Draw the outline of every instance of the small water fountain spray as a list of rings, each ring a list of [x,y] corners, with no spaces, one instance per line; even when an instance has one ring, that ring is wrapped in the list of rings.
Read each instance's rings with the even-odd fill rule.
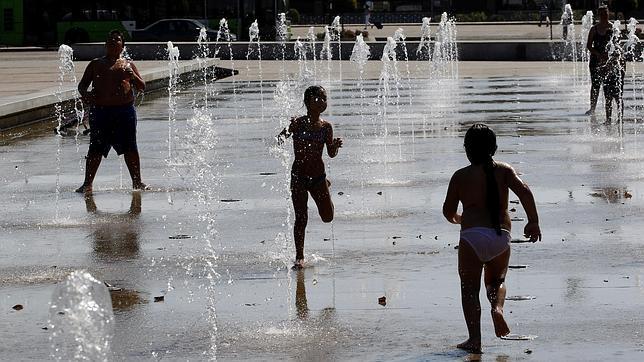
[[[207,110],[208,106],[208,72],[207,61],[210,51],[207,44],[208,38],[206,28],[201,28],[197,40],[198,45],[196,58],[200,67],[201,71],[204,88],[203,99],[203,103],[202,107]],[[216,50],[214,56],[217,57],[217,52]]]
[[[276,26],[277,33],[276,34],[277,40],[280,44],[281,51],[282,69],[282,74],[286,73],[285,72],[286,50],[286,42],[288,39],[288,28],[286,22],[286,17],[285,13],[278,13],[278,22]]]
[[[168,108],[168,157],[167,162],[170,164],[174,163],[172,157],[174,140],[176,137],[176,123],[177,101],[176,96],[178,92],[179,67],[178,63],[180,54],[178,47],[174,46],[172,42],[168,40],[167,44],[168,62]]]
[[[316,38],[315,31],[313,26],[311,26],[308,30],[307,35],[307,39],[310,50],[312,57],[313,67],[313,76],[316,80],[317,78],[317,67],[316,63],[317,59],[316,54]]]
[[[593,13],[592,11],[587,11],[585,15],[582,18],[581,22],[580,41],[583,50],[581,52],[581,59],[583,63],[588,63],[589,59],[589,52],[585,46],[587,43],[590,30],[594,24]]]
[[[641,61],[641,54],[639,59],[637,60],[636,47],[640,42],[640,40],[636,33],[638,21],[634,18],[630,18],[627,27],[627,39],[625,45],[625,54],[631,61],[631,82],[633,98],[631,102],[633,106],[634,114],[638,115],[644,104],[644,90],[640,87],[639,91],[642,97],[638,99],[638,89],[636,80],[637,76],[636,71],[635,62],[639,60]],[[637,117],[633,122],[637,123]],[[637,127],[635,127],[635,132],[637,132]]]
[[[458,79],[458,52],[456,40],[457,32],[455,20],[454,18],[449,18],[447,13],[445,12],[441,14],[441,18],[436,36],[437,40],[435,46],[432,60],[434,67],[434,71],[439,73],[441,78]]]
[[[331,27],[331,39],[337,41],[338,52],[339,80],[340,84],[342,84],[342,45],[341,41],[342,35],[342,27],[341,23],[340,16],[336,16],[332,22]]]
[[[265,117],[264,110],[263,82],[262,65],[262,56],[260,39],[259,28],[257,20],[255,20],[249,28],[249,42],[247,54],[246,59],[249,60],[251,59],[253,51],[252,49],[255,48],[257,56],[258,64],[258,75],[259,81],[260,99],[261,115],[261,119],[263,122]],[[247,73],[250,73],[249,62],[247,62]],[[250,79],[249,82],[250,85]]]
[[[326,60],[327,66],[327,73],[328,83],[330,86],[331,80],[331,61],[332,57],[331,46],[331,36],[329,26],[324,27],[325,30],[323,43],[322,48],[320,54],[320,60]]]
[[[235,111],[235,117],[236,133],[238,136],[238,119],[239,121],[238,105],[237,88],[234,71],[235,71],[233,50],[231,40],[230,30],[229,29],[227,20],[223,17],[220,21],[219,29],[217,35],[217,43],[224,41],[227,45],[229,56],[231,71],[232,72],[231,79],[233,91],[233,107]]]
[[[403,53],[407,78],[408,92],[409,103],[410,107],[413,103],[412,101],[411,76],[409,66],[409,59],[407,47],[406,42],[406,37],[402,28],[398,28],[395,32],[394,36],[394,40],[401,46]]]
[[[56,131],[58,144],[56,157],[57,163],[55,195],[55,219],[57,220],[59,216],[58,204],[60,196],[60,182],[62,142],[63,128],[65,125],[66,119],[71,118],[70,122],[75,121],[75,131],[74,135],[77,154],[80,150],[80,142],[78,138],[80,131],[80,127],[85,116],[85,112],[81,98],[76,87],[77,81],[73,59],[73,49],[64,44],[59,47],[58,53],[59,57],[59,62],[58,87],[56,92],[57,102],[54,107],[57,121]],[[73,111],[71,115],[63,109],[63,94],[66,87],[72,87]],[[83,169],[82,158],[79,158],[79,167],[82,173]]]
[[[387,156],[388,158],[387,145],[389,132],[388,125],[388,111],[390,100],[398,91],[397,89],[400,84],[400,76],[397,64],[397,57],[396,50],[397,44],[393,37],[388,37],[387,42],[384,47],[381,59],[382,65],[379,81],[379,102],[381,107],[379,111],[379,116],[382,120],[382,132],[384,147],[384,154],[383,152],[385,171],[385,177],[388,173],[387,166]],[[402,142],[399,142],[399,154],[402,159]],[[400,123],[398,123],[399,137],[400,139]]]
[[[311,84],[314,78],[313,76],[313,72],[309,69],[307,57],[308,51],[307,46],[302,42],[298,36],[294,45],[294,52],[296,57],[298,61],[299,77],[300,82],[304,84]]]
[[[562,57],[562,61],[566,61],[566,59],[570,59],[572,62],[572,75],[574,84],[577,84],[579,71],[577,62],[578,58],[577,41],[575,34],[574,15],[570,4],[565,4],[564,10],[561,17],[560,23],[562,30],[562,38],[564,41],[564,45]]]

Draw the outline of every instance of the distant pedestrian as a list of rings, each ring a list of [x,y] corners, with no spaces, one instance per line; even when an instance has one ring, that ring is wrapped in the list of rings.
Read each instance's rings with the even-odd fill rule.
[[[598,8],[597,13],[600,21],[590,29],[587,42],[587,48],[590,53],[589,66],[589,70],[591,78],[590,101],[590,108],[585,115],[594,115],[597,103],[600,89],[605,82],[608,58],[608,47],[612,37],[611,26],[609,22],[609,11],[607,6],[603,5]]]
[[[364,10],[364,27],[365,31],[370,25],[373,29],[373,25],[371,22],[371,12],[373,8],[373,2],[371,1],[365,1],[363,8]]]
[[[573,16],[572,9],[570,4],[566,4],[561,18],[562,32],[562,39],[567,41],[568,37],[568,28],[573,22]]]
[[[539,14],[540,18],[538,26],[541,27],[543,22],[545,21],[547,28],[549,25],[550,20],[549,17],[549,11],[548,6],[544,0],[541,5],[539,10]]]

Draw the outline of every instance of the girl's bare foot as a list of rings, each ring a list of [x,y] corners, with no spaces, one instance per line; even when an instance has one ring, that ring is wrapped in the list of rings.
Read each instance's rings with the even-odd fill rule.
[[[475,341],[470,338],[466,341],[457,345],[457,348],[464,350],[471,353],[478,354],[482,354],[481,347],[481,343],[479,339],[479,341]]]
[[[491,311],[492,318],[495,330],[496,337],[500,337],[508,335],[511,332],[503,316],[503,309],[496,308]]]
[[[292,270],[299,270],[304,268],[304,259],[297,259],[294,263],[293,267],[292,265]]]
[[[147,190],[151,189],[145,184],[141,182],[139,183],[133,184],[133,189],[136,190]]]
[[[81,193],[87,195],[92,194],[92,186],[83,184],[83,185],[74,191],[77,193]]]

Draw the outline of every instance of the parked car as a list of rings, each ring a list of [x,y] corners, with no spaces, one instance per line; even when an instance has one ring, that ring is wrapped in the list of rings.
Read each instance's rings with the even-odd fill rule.
[[[134,30],[132,33],[132,40],[135,41],[161,42],[174,41],[187,41],[192,42],[196,41],[200,33],[200,29],[205,26],[200,21],[192,19],[163,19],[154,23],[143,29]],[[216,41],[217,37],[217,31],[212,29],[206,28],[207,34],[209,41]],[[231,33],[231,40],[236,40],[236,36]]]

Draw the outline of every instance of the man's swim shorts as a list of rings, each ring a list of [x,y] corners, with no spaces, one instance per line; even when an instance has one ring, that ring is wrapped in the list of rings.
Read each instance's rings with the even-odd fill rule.
[[[131,151],[137,151],[136,134],[136,125],[137,123],[136,112],[133,104],[118,106],[94,106],[90,112],[90,123],[91,135],[90,140],[89,153],[100,153],[106,158],[111,148],[114,148],[118,155]]]

